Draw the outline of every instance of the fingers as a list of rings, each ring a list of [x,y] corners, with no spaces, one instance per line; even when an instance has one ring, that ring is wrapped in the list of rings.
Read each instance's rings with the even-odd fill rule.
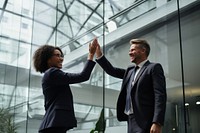
[[[93,55],[94,55],[95,53],[97,58],[102,56],[102,53],[101,48],[96,37],[95,37],[93,41],[89,44],[89,53]]]
[[[91,43],[89,43],[89,53],[91,50]]]
[[[95,37],[94,39],[89,45],[90,48],[95,48],[96,51],[96,47],[99,45],[98,42],[97,38]]]
[[[90,43],[89,46],[89,53],[91,54],[95,54],[96,50],[96,45],[92,43]]]
[[[95,37],[92,43],[92,45],[97,46],[98,45],[98,41],[96,37]]]

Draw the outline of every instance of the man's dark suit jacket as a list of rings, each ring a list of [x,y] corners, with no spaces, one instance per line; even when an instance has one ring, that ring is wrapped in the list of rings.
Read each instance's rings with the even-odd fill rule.
[[[68,129],[70,129],[77,126],[77,122],[75,117],[73,103],[73,97],[69,84],[73,84],[83,82],[89,79],[90,76],[94,66],[95,66],[95,62],[88,60],[85,65],[82,72],[80,73],[66,73],[57,68],[51,68],[47,70],[44,74],[42,81],[42,85],[45,102],[45,114],[39,130],[40,131],[47,128],[54,127],[60,127]]]
[[[135,80],[135,82],[132,88],[131,94],[133,109],[136,121],[140,127],[144,129],[149,128],[154,122],[163,125],[164,121],[166,105],[166,83],[164,73],[162,67],[159,63],[150,63],[148,60],[143,66],[139,72]],[[126,96],[127,90],[126,86],[129,80],[131,74],[135,66],[131,66],[126,69],[124,69],[114,67],[104,56],[99,59],[96,60],[100,66],[104,69],[106,73],[114,77],[118,78],[123,79],[120,93],[118,98],[117,105],[117,117],[119,121],[126,121],[128,120],[128,116],[124,113],[126,102]]]

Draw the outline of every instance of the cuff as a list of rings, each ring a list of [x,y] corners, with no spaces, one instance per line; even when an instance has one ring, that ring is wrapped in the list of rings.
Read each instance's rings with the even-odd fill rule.
[[[100,59],[104,56],[103,54],[99,57],[95,59],[98,60]]]

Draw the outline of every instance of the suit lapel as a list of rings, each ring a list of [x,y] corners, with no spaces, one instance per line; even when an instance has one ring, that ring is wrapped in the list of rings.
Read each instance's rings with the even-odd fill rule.
[[[133,68],[129,70],[127,76],[126,76],[124,84],[126,84],[129,80],[134,69]]]
[[[132,73],[134,69],[133,68],[135,67],[129,67],[126,71],[126,73],[124,77],[123,83],[122,84],[122,88],[124,88],[124,87],[127,83],[129,80]]]
[[[135,86],[135,84],[138,80],[144,71],[150,63],[148,60],[142,67],[138,74],[137,75],[135,79],[134,84]]]
[[[123,89],[124,87],[127,83],[128,82],[133,71],[135,67],[131,67],[127,69],[127,75],[125,74],[124,80],[122,86]],[[135,85],[135,84],[138,80],[144,71],[150,63],[148,60],[143,66],[137,75],[136,80],[135,78],[135,82],[133,86]]]

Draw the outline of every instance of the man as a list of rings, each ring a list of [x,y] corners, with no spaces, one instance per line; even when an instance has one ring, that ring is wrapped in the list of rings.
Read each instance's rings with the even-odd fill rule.
[[[113,66],[106,58],[102,53],[100,47],[97,40],[95,40],[97,44],[96,55],[98,64],[103,68],[106,73],[114,77],[119,78],[123,80],[120,93],[118,98],[117,105],[117,117],[119,121],[127,121],[128,129],[128,133],[161,133],[165,115],[166,103],[166,85],[165,78],[162,66],[158,63],[152,63],[147,59],[150,52],[150,47],[146,40],[138,39],[132,39],[130,42],[131,46],[130,47],[129,54],[131,62],[136,64],[125,69],[119,68]]]

